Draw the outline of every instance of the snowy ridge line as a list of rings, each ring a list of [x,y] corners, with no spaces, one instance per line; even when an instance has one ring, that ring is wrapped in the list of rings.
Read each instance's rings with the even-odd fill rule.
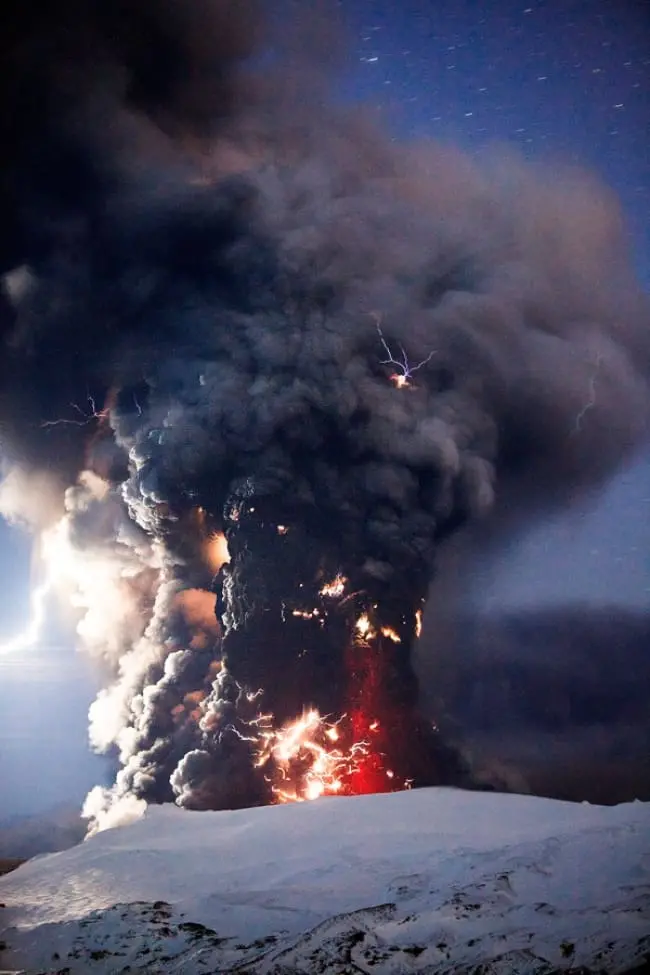
[[[385,796],[371,796],[221,813],[188,813],[173,807],[150,808],[143,821],[101,834],[79,847],[29,862],[0,881],[0,899],[7,907],[0,917],[0,938],[11,946],[3,961],[31,975],[125,975],[207,973],[222,975],[550,975],[557,973],[624,975],[650,960],[650,804],[638,803],[606,808],[522,797],[431,789]]]

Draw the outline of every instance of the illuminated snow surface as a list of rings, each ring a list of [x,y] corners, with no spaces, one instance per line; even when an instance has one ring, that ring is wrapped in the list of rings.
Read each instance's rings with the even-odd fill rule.
[[[377,973],[480,973],[484,975],[527,975],[584,969],[615,975],[642,964],[650,952],[650,804],[636,803],[609,808],[516,796],[429,789],[392,795],[322,799],[315,802],[231,812],[189,813],[171,806],[152,808],[140,822],[106,832],[66,852],[36,858],[0,880],[0,938],[9,944],[0,967],[36,972],[103,973],[242,973],[258,975]]]

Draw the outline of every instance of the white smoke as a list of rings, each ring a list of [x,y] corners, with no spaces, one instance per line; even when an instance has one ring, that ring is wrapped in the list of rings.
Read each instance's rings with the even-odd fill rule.
[[[82,818],[88,819],[90,824],[87,836],[89,837],[106,830],[131,824],[141,818],[147,810],[147,801],[138,798],[131,793],[115,800],[111,795],[110,791],[97,785],[88,795],[85,801],[82,813]]]
[[[151,617],[140,638],[120,657],[118,675],[114,682],[99,693],[89,712],[91,745],[98,751],[105,752],[114,745],[118,747],[123,762],[129,754],[132,746],[131,739],[137,735],[137,717],[143,710],[143,675],[156,666],[162,666],[171,649],[165,640],[164,624],[172,607],[172,603],[177,591],[176,585],[163,574],[158,585]]]

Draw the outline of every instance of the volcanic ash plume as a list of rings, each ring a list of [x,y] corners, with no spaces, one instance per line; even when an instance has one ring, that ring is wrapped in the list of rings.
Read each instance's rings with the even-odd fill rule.
[[[398,147],[359,116],[327,105],[325,81],[288,51],[288,78],[263,73],[264,57],[246,63],[253,27],[250,9],[219,2],[181,5],[137,6],[93,3],[66,20],[65,46],[53,39],[39,68],[48,97],[31,81],[38,110],[20,122],[21,141],[5,168],[19,231],[3,249],[28,270],[6,282],[2,323],[4,350],[0,407],[4,451],[32,474],[45,466],[73,484],[64,516],[79,567],[100,556],[121,569],[105,587],[126,610],[100,617],[103,594],[77,596],[84,577],[71,574],[82,636],[101,618],[108,683],[91,710],[92,743],[120,759],[115,786],[92,793],[87,809],[97,829],[136,813],[144,800],[211,809],[441,782],[467,784],[469,772],[420,713],[411,657],[439,546],[463,524],[488,512],[503,486],[515,484],[530,509],[605,476],[647,431],[648,307],[628,266],[618,208],[611,196],[583,173],[542,173],[502,154],[479,165],[447,147]],[[23,82],[42,40],[25,26],[10,63]],[[60,162],[57,173],[22,166],[22,153],[41,145]],[[69,82],[85,78],[83,105]],[[89,37],[103,58],[88,58]],[[178,79],[194,78],[191,95]],[[74,177],[63,193],[59,175]]]

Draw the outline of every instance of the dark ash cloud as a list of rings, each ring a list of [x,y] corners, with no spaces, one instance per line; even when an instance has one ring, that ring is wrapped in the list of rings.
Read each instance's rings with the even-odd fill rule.
[[[650,720],[646,703],[650,689],[650,616],[615,606],[576,605],[496,616],[468,617],[457,623],[454,639],[437,640],[434,633],[424,634],[417,667],[423,684],[432,692],[427,708],[437,715],[443,714],[456,739],[471,752],[477,768],[484,768],[487,777],[521,790],[562,799],[611,803],[650,798]]]

